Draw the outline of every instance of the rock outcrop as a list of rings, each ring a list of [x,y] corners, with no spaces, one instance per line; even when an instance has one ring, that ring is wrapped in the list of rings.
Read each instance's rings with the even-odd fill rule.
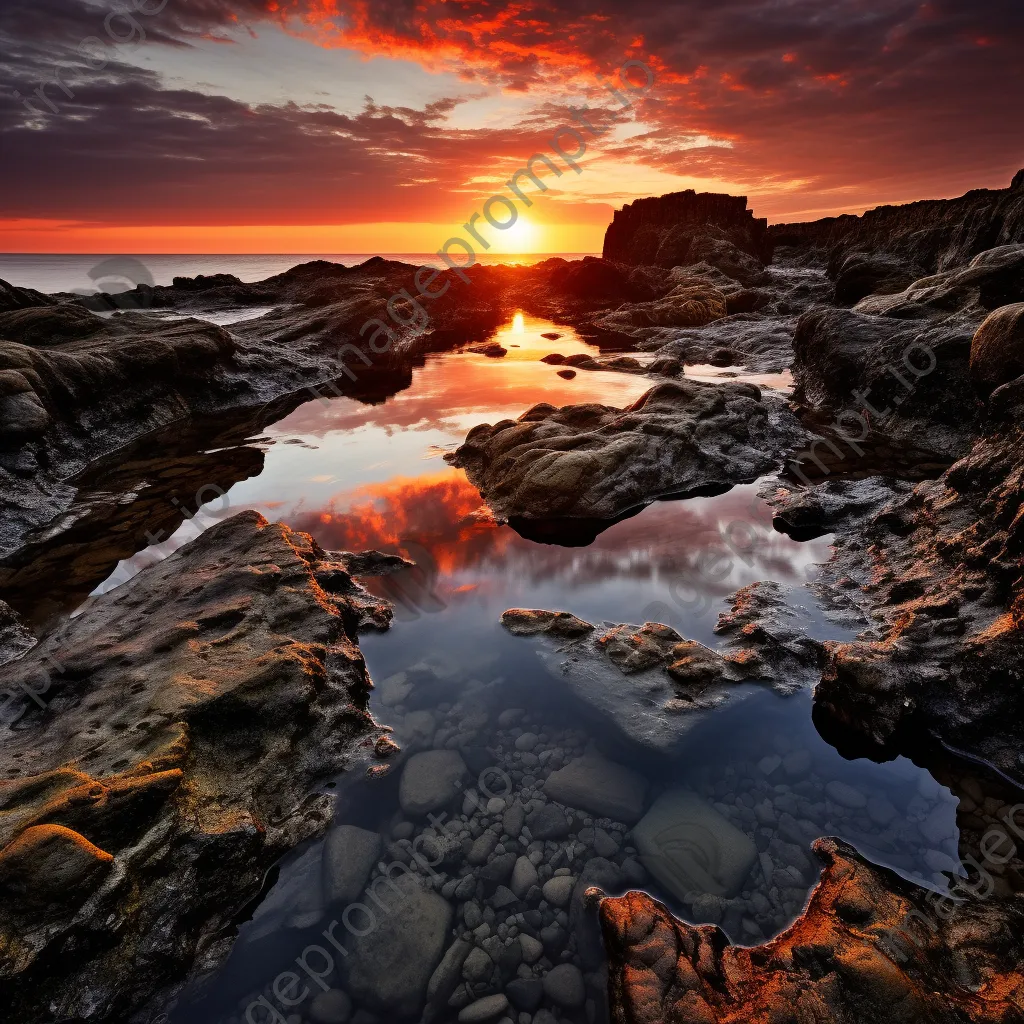
[[[757,276],[761,264],[771,262],[772,246],[766,220],[756,218],[747,207],[746,197],[688,191],[637,200],[616,211],[605,236],[603,258],[624,263],[667,267],[682,266],[706,261],[740,280],[745,276]]]
[[[986,398],[998,388],[1013,381],[1024,373],[1024,302],[1019,302],[996,309],[989,315],[975,334],[971,345],[969,370],[971,382],[977,391]]]
[[[829,275],[837,281],[842,301],[853,302],[875,291],[899,290],[907,272],[930,274],[966,265],[978,254],[1001,245],[1024,242],[1024,174],[1018,172],[1009,188],[1001,190],[974,190],[957,199],[920,201],[898,206],[883,206],[868,211],[862,216],[841,216],[808,223],[774,225],[768,232],[775,245],[818,248],[826,251]]]
[[[779,465],[784,450],[804,435],[780,399],[745,383],[708,384],[685,380],[659,384],[626,410],[597,405],[554,407],[544,404],[535,406],[516,420],[476,426],[448,461],[464,469],[490,506],[501,516],[531,521],[573,518],[610,519],[662,496],[696,493],[752,480]]]
[[[735,596],[730,612],[721,614],[714,631],[725,639],[723,650],[713,650],[696,641],[686,639],[670,626],[655,622],[599,628],[568,613],[529,609],[508,609],[502,614],[501,623],[511,634],[539,640],[538,654],[549,670],[583,700],[640,745],[663,752],[677,751],[702,714],[733,698],[738,682],[763,682],[785,696],[815,683],[824,662],[824,647],[800,633],[779,584],[761,582],[742,589]]]
[[[4,669],[4,723],[13,726],[0,748],[0,1003],[7,1018],[29,1022],[54,1018],[118,1021],[181,983],[189,973],[213,967],[230,948],[232,915],[258,892],[271,865],[299,842],[324,830],[331,817],[331,799],[316,787],[354,763],[357,744],[373,735],[375,725],[365,709],[370,682],[355,637],[371,603],[385,622],[391,612],[366,594],[307,536],[242,512],[94,603]]]
[[[716,926],[691,926],[675,920],[663,905],[639,891],[600,900],[600,917],[609,959],[609,985],[613,1024],[734,1024],[755,1021],[767,1024],[874,1024],[878,1019],[919,1024],[1010,1024],[1024,1015],[1024,978],[1018,970],[1024,957],[1024,901],[952,900],[909,884],[893,872],[870,865],[852,847],[832,838],[813,844],[825,872],[804,913],[792,927],[761,947],[733,946]]]

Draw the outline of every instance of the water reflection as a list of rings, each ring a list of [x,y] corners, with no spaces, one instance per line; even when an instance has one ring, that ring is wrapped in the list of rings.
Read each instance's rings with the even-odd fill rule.
[[[227,966],[173,1012],[175,1022],[370,1024],[406,1020],[589,1024],[606,1019],[603,955],[596,923],[581,899],[590,884],[612,893],[643,886],[689,920],[717,922],[737,941],[760,942],[793,921],[818,873],[809,845],[817,835],[840,835],[877,860],[941,888],[956,852],[955,801],[924,772],[903,760],[887,766],[845,761],[813,730],[809,694],[784,699],[758,686],[746,686],[727,707],[704,718],[669,752],[640,743],[565,685],[557,666],[499,627],[500,613],[510,606],[561,608],[596,623],[658,619],[709,645],[727,594],[748,583],[769,578],[786,585],[806,630],[820,637],[840,635],[799,588],[829,554],[828,537],[804,545],[775,532],[755,483],[716,496],[653,504],[577,549],[534,543],[494,519],[462,472],[437,461],[478,422],[517,416],[536,402],[627,404],[651,386],[649,378],[584,371],[568,382],[540,358],[551,352],[596,351],[565,327],[518,315],[496,338],[507,353],[500,359],[469,351],[428,357],[406,390],[373,407],[344,398],[306,404],[263,433],[264,471],[230,488],[230,512],[250,507],[312,534],[326,549],[383,550],[412,557],[418,568],[366,584],[396,602],[398,621],[390,633],[360,640],[375,686],[371,706],[402,748],[383,779],[353,772],[333,782],[337,816],[327,836],[287,857],[265,899],[243,923]],[[508,786],[484,791],[480,772],[499,771]]]

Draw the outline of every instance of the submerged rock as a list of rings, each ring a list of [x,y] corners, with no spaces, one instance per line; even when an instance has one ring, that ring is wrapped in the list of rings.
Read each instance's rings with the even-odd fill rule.
[[[409,759],[404,767],[400,784],[399,799],[402,809],[408,814],[421,816],[447,806],[461,792],[462,784],[468,777],[468,769],[459,752],[454,750],[432,750],[416,754]]]
[[[544,791],[551,798],[561,803],[630,824],[638,820],[643,811],[648,783],[643,777],[629,769],[596,754],[590,753],[572,761],[564,767],[552,773],[545,782]]]
[[[757,858],[757,849],[752,841],[694,793],[686,790],[672,790],[660,796],[633,830],[633,840],[644,868],[676,896],[681,899],[704,893],[727,897],[735,896],[743,886]]]
[[[375,907],[371,912],[374,924],[366,934],[353,938],[342,968],[347,989],[356,1000],[376,1012],[399,1018],[414,1018],[420,1013],[432,975],[440,962],[448,939],[454,911],[445,899],[423,887],[423,883],[413,874],[403,874],[400,878],[375,888],[386,908]],[[369,922],[358,927],[368,928]]]
[[[825,647],[804,635],[795,625],[796,617],[786,606],[783,588],[774,583],[758,583],[737,592],[731,612],[721,614],[715,631],[726,638],[723,653],[682,637],[672,628],[660,623],[614,626],[603,631],[566,613],[512,609],[503,614],[501,622],[515,634],[540,638],[539,656],[554,677],[569,686],[575,695],[612,721],[636,742],[663,752],[677,750],[700,715],[731,698],[738,682],[764,681],[784,695],[815,683],[825,662]],[[568,623],[567,633],[557,632]]]

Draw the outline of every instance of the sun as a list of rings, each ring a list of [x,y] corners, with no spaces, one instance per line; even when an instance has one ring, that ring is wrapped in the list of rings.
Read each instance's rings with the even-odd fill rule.
[[[495,250],[503,254],[530,254],[536,251],[536,246],[540,232],[535,224],[520,215],[515,222],[507,228],[502,230],[494,246]]]

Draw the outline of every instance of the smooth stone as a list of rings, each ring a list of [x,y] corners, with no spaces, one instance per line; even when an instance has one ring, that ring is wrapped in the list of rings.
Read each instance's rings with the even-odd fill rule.
[[[418,747],[430,747],[436,732],[436,722],[433,714],[428,710],[412,711],[406,715],[401,728],[401,736],[407,745]]]
[[[884,798],[880,797],[870,797],[867,802],[867,812],[872,821],[880,825],[884,826],[888,824],[897,816],[898,810],[891,802]]]
[[[599,816],[631,824],[642,816],[648,784],[642,776],[597,754],[590,753],[575,759],[549,776],[544,785],[544,792],[550,798],[571,807],[579,808]]]
[[[454,913],[452,906],[439,895],[423,887],[415,876],[404,874],[387,885],[378,885],[375,890],[388,912],[374,906],[376,926],[364,935],[353,937],[343,964],[347,989],[356,1002],[373,1011],[398,1017],[416,1015],[422,1007],[428,983],[447,946]]]
[[[784,773],[791,779],[801,778],[809,772],[812,764],[812,758],[810,752],[806,750],[799,750],[790,753],[783,757],[782,766]]]
[[[521,802],[515,801],[505,810],[502,820],[502,827],[505,834],[515,839],[521,832],[526,820],[526,812]]]
[[[497,721],[498,727],[502,729],[506,729],[512,726],[527,713],[523,708],[511,708],[503,711],[499,714]]]
[[[520,900],[525,896],[531,887],[538,884],[539,880],[536,868],[528,857],[520,856],[515,863],[509,888]]]
[[[739,892],[759,854],[755,844],[706,802],[688,790],[674,790],[661,795],[633,831],[633,841],[645,869],[679,898],[694,892],[730,897]]]
[[[576,881],[573,876],[559,876],[551,879],[544,884],[542,888],[543,898],[557,907],[564,908],[569,904]]]
[[[483,922],[482,910],[478,904],[474,903],[466,903],[463,912],[463,916],[466,927],[472,931],[480,926]]]
[[[463,965],[474,948],[472,943],[463,939],[458,939],[449,948],[431,977],[427,989],[427,1005],[440,1007],[446,1005],[461,981]]]
[[[529,751],[533,751],[540,741],[536,733],[526,732],[519,736],[515,741],[514,745],[516,750],[522,752]]]
[[[495,891],[489,902],[494,909],[498,910],[519,902],[519,898],[505,885],[499,885]]]
[[[496,831],[488,830],[475,840],[467,858],[470,865],[479,866],[486,863],[498,844],[499,836]]]
[[[319,993],[313,1000],[310,1006],[309,1016],[315,1024],[347,1024],[352,1014],[352,1001],[346,992],[338,989],[331,989]]]
[[[605,830],[597,827],[594,834],[594,849],[596,854],[600,857],[609,858],[614,856],[619,851],[619,843]]]
[[[867,806],[867,797],[859,790],[854,787],[839,781],[835,780],[825,786],[826,795],[836,803],[849,809],[861,809]]]
[[[469,982],[480,982],[489,978],[493,969],[493,963],[489,955],[481,947],[475,947],[467,956],[462,966],[462,977]]]
[[[401,704],[407,697],[414,687],[406,672],[398,672],[375,685],[383,705],[391,707]]]
[[[555,967],[543,977],[543,986],[545,995],[553,1002],[562,1007],[569,1008],[578,1008],[584,1004],[586,997],[585,985],[582,973],[574,964],[562,964]]]
[[[783,759],[778,755],[767,755],[758,762],[757,767],[764,775],[769,776],[782,764]]]
[[[519,937],[524,961],[529,964],[535,963],[543,955],[544,949],[543,944],[536,938],[523,932]]]
[[[412,756],[405,765],[399,785],[399,801],[404,813],[421,816],[447,806],[459,791],[456,785],[466,779],[468,771],[459,751],[446,749],[425,751]]]
[[[564,813],[558,808],[551,804],[544,804],[527,816],[526,823],[534,837],[541,840],[552,840],[566,838],[570,833],[571,829]]]
[[[521,1011],[532,1013],[538,1009],[544,997],[544,989],[543,982],[539,979],[533,978],[527,979],[517,978],[506,985],[505,993],[512,1005]]]
[[[487,864],[480,869],[479,876],[483,881],[501,884],[507,882],[514,868],[518,858],[514,852],[496,856]]]
[[[351,825],[341,825],[329,831],[324,846],[323,863],[324,889],[329,901],[344,904],[357,902],[365,887],[374,866],[380,858],[383,840],[379,834]]]
[[[462,1024],[478,1024],[494,1019],[509,1009],[509,1001],[503,993],[485,997],[469,1005],[459,1012],[458,1021]]]

